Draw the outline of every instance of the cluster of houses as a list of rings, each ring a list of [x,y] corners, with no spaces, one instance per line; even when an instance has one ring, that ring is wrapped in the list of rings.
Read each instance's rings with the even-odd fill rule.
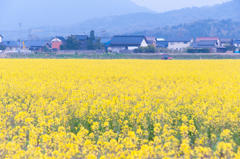
[[[140,47],[146,47],[151,44],[157,48],[164,48],[177,51],[182,52],[188,48],[195,49],[209,49],[209,52],[214,53],[225,53],[228,46],[235,46],[236,50],[236,53],[239,53],[240,45],[240,40],[235,40],[230,38],[208,37],[199,37],[195,39],[191,37],[187,37],[181,36],[177,37],[173,37],[166,39],[162,38],[148,37],[137,35],[132,35],[134,36],[128,35],[124,36],[119,34],[118,36],[108,37],[100,37],[101,41],[109,52],[118,53],[133,53],[135,49],[137,49]],[[67,39],[62,36],[57,36],[48,41],[26,41],[22,42],[12,41],[3,41],[3,38],[0,34],[0,44],[5,46],[4,52],[19,52],[19,50],[23,50],[33,52],[43,52],[47,49],[56,52],[60,50],[61,45],[65,44]],[[81,43],[80,50],[87,50],[87,41],[89,37],[86,35],[74,35]]]

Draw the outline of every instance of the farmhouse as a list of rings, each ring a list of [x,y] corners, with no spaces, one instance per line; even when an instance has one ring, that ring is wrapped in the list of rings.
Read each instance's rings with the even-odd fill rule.
[[[203,41],[214,41],[218,47],[219,46],[221,45],[220,40],[220,38],[218,37],[199,37],[194,41],[198,42]]]
[[[147,43],[150,45],[154,45],[156,47],[157,44],[156,43],[157,41],[155,37],[146,37]]]
[[[60,46],[64,44],[62,43],[65,43],[66,39],[64,37],[60,36],[57,36],[51,40],[52,46],[53,51],[54,49],[59,50],[60,50]]]
[[[138,49],[140,47],[147,47],[148,45],[147,41],[145,37],[146,36],[114,36],[111,41],[109,46],[108,49],[109,50],[113,52],[120,53],[122,51],[128,52],[133,52],[133,50]]]
[[[225,47],[224,46],[220,46],[217,44],[219,44],[216,40],[212,40],[210,41],[196,41],[192,43],[191,43],[190,47],[192,47],[194,49],[209,49],[210,53],[225,53],[227,51]]]
[[[240,40],[235,40],[233,43],[235,47],[236,47],[240,48]]]
[[[168,43],[168,49],[174,50],[178,50],[181,51],[185,48],[189,47],[190,45],[194,40],[193,38],[189,37],[172,37],[167,39]]]
[[[4,49],[8,52],[12,52],[10,51],[14,52],[20,50],[20,43],[15,41],[3,41],[2,44],[6,46],[6,49]]]
[[[32,51],[44,52],[46,48],[47,49],[50,49],[51,47],[51,46],[48,42],[42,41],[27,41],[25,44],[26,48],[27,48]]]
[[[233,39],[231,38],[220,38],[220,45],[223,46],[228,46],[233,45]]]

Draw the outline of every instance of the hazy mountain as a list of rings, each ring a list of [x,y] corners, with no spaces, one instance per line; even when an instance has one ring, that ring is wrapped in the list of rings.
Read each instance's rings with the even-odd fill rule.
[[[99,36],[106,34],[101,30],[106,30],[109,36],[120,34],[132,33],[139,31],[149,30],[150,32],[156,28],[161,28],[167,26],[171,27],[172,26],[196,21],[206,19],[214,19],[218,20],[225,19],[231,19],[234,21],[240,21],[240,0],[234,0],[224,3],[212,6],[208,6],[197,8],[198,7],[179,9],[181,10],[175,10],[163,13],[153,13],[148,9],[140,7],[129,0],[104,0],[100,1],[96,0],[92,0],[91,5],[89,1],[77,0],[67,2],[64,0],[34,0],[34,4],[33,0],[8,0],[8,2],[4,1],[3,8],[0,11],[0,15],[4,13],[4,16],[1,16],[0,21],[0,33],[7,39],[15,39],[19,38],[19,30],[1,32],[3,26],[8,27],[5,23],[20,21],[20,19],[24,26],[26,24],[37,26],[45,26],[36,28],[42,30],[42,32],[33,32],[39,36],[39,38],[43,38],[52,37],[58,35],[67,36],[71,34],[88,34],[91,29],[95,30],[96,34]],[[24,38],[27,38],[28,33],[27,29],[31,27],[25,27],[22,33]],[[15,1],[18,5],[10,6],[5,4],[12,4],[11,1]],[[24,4],[30,6],[30,4],[37,6],[35,7],[24,7]],[[102,17],[103,18],[94,18],[89,20],[85,20],[95,16]],[[3,11],[7,10],[12,10],[13,13]],[[0,0],[0,5],[2,6],[3,1]],[[20,8],[28,8],[23,10]],[[115,16],[111,16],[115,13]],[[77,22],[74,24],[70,23]],[[141,13],[136,13],[141,11]],[[118,15],[123,14],[125,15]]]
[[[106,17],[102,18],[97,18],[93,19],[67,27],[65,30],[70,30],[74,32],[82,32],[82,28],[89,29],[94,29],[100,33],[100,29],[106,29],[109,34],[123,34],[127,32],[132,32],[140,30],[153,29],[159,27],[176,25],[194,21],[204,19],[231,19],[235,21],[240,21],[240,0],[235,0],[212,6],[208,6],[197,8],[198,7],[189,8],[185,8],[180,10],[176,10],[158,14],[152,13],[136,13],[117,16]]]
[[[76,0],[0,0],[0,7],[1,5],[0,14],[1,15],[0,22],[0,30],[16,28],[16,27],[20,21],[22,23],[23,27],[27,28],[35,26],[53,26],[59,25],[64,26],[81,22],[88,19],[99,17],[116,15],[120,15],[129,13],[144,12],[154,12],[149,9],[137,5],[130,0]]]
[[[128,34],[151,36],[165,38],[166,39],[170,37],[181,36],[189,36],[194,38],[199,37],[205,36],[207,37],[211,36],[212,37],[229,38],[240,39],[240,22],[235,22],[229,19],[230,20],[219,20],[208,19],[204,20],[201,20],[189,23],[177,25],[169,27],[166,27],[153,29],[131,33]]]

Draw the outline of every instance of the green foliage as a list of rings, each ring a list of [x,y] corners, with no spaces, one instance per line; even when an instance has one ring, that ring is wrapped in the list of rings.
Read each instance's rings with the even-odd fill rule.
[[[104,44],[101,43],[101,38],[98,38],[94,44],[95,49],[104,49]]]
[[[226,47],[227,51],[231,51],[235,52],[236,48],[234,45],[229,45],[227,46]]]
[[[188,49],[188,51],[186,52],[191,53],[210,53],[210,49]]]
[[[230,19],[226,20],[205,19],[205,20],[194,21],[194,22],[177,25],[169,27],[169,26],[161,28],[157,28],[155,29],[138,32],[130,33],[133,34],[137,34],[135,35],[141,34],[141,35],[145,34],[147,36],[162,37],[166,39],[170,37],[183,36],[190,36],[194,38],[201,37],[211,37],[230,38],[239,39],[240,37],[240,22],[235,22]]]
[[[6,46],[4,45],[0,45],[0,50],[5,50],[6,48]]]
[[[48,52],[49,50],[45,45],[44,48],[44,52]]]
[[[153,45],[149,45],[146,47],[139,47],[139,48],[134,50],[135,53],[155,53],[156,51],[156,47]]]
[[[60,45],[60,50],[67,50],[67,46],[65,45]]]
[[[66,40],[66,44],[60,46],[60,50],[79,50],[80,46],[80,42],[77,38],[76,40],[76,37],[72,35],[67,37],[69,38]]]
[[[87,49],[90,50],[95,50],[95,47],[93,41],[95,40],[95,36],[94,33],[95,35],[94,30],[91,30],[90,32],[90,36],[87,42]]]

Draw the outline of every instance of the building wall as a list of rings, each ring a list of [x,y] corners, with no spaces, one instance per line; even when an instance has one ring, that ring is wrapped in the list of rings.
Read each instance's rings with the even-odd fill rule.
[[[139,48],[137,47],[131,46],[133,47],[128,47],[128,50],[134,50]]]
[[[143,47],[147,47],[148,45],[146,40],[144,38],[140,46]],[[137,46],[137,48],[138,48],[138,47]]]
[[[124,47],[109,47],[108,49],[112,51],[114,53],[119,53],[120,50],[124,50],[126,48]]]
[[[190,46],[191,42],[183,43],[185,42],[168,42],[168,49],[177,50],[181,50]]]
[[[236,44],[235,42],[234,46],[236,47],[240,47],[240,44]]]
[[[6,51],[15,51],[20,49],[21,48],[17,46],[11,47],[7,46],[9,47],[6,47]]]
[[[0,35],[0,44],[2,41],[2,37]]]
[[[52,42],[52,49],[56,49],[60,50],[60,46],[62,45],[62,42]]]

